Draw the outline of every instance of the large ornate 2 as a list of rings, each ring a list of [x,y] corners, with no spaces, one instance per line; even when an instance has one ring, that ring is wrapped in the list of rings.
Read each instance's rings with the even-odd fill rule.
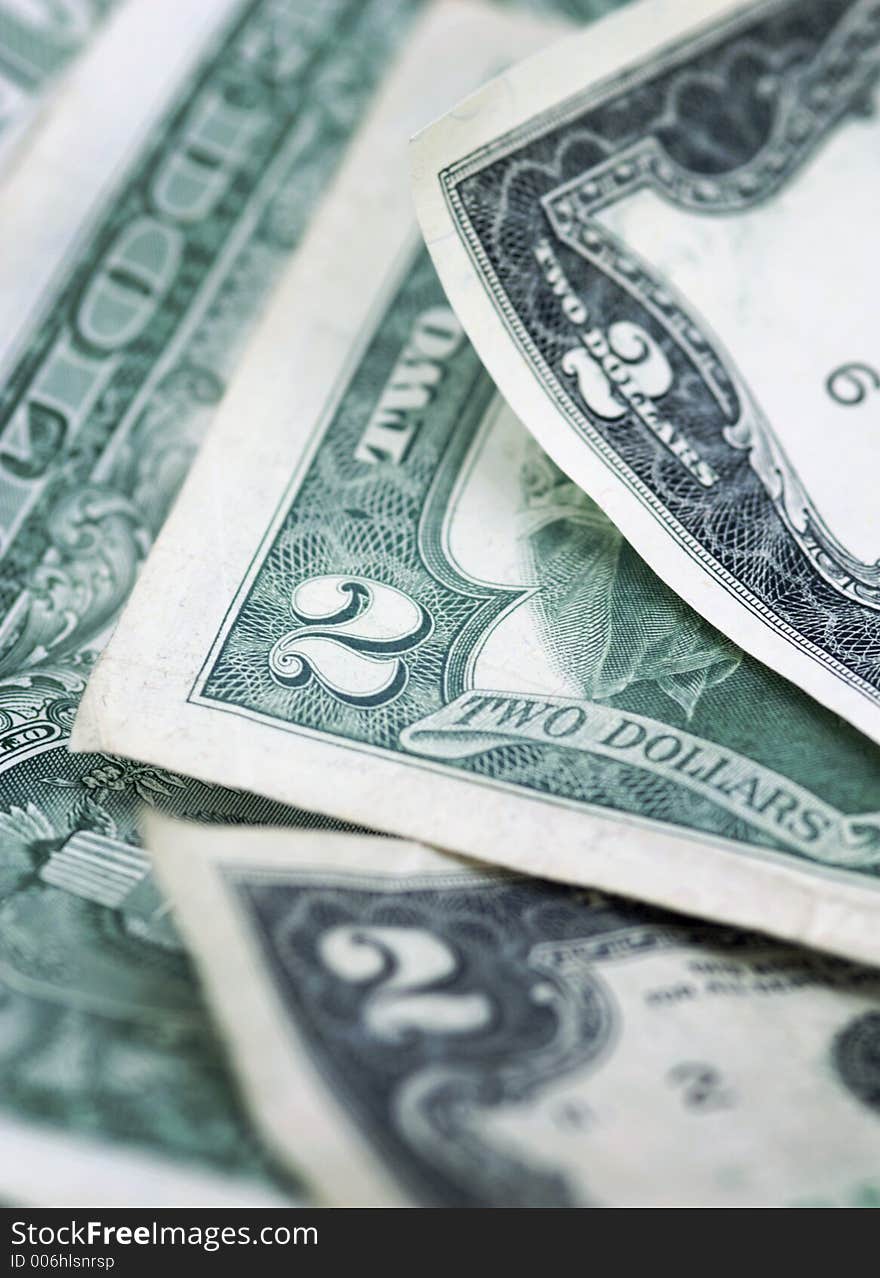
[[[880,7],[872,2],[853,5],[812,58],[799,65],[795,50],[751,46],[747,38],[734,41],[711,75],[681,71],[668,105],[670,119],[677,118],[688,90],[697,88],[722,99],[737,62],[748,54],[766,64],[764,98],[770,121],[762,142],[748,158],[712,175],[693,170],[677,159],[660,127],[546,193],[541,202],[557,238],[598,268],[631,296],[664,330],[705,384],[720,410],[724,438],[733,447],[744,450],[791,536],[826,582],[856,603],[880,610],[880,562],[867,562],[854,555],[827,526],[737,370],[693,310],[665,279],[658,279],[630,248],[621,244],[596,216],[603,208],[647,187],[678,207],[711,215],[735,213],[766,201],[795,174],[845,115],[872,110],[871,92],[880,71]]]

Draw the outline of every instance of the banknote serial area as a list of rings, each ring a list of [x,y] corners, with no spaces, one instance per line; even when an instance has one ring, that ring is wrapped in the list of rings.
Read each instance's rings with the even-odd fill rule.
[[[149,1208],[149,1247],[172,1207],[243,1228],[255,1272],[315,1235],[260,1236],[260,1209],[880,1207],[880,252],[880,0],[0,0],[0,620],[0,1204],[13,1212],[12,1267],[55,1265],[27,1212],[72,1207],[106,1221]],[[97,1230],[55,1240],[71,1267],[102,1267],[120,1240]]]

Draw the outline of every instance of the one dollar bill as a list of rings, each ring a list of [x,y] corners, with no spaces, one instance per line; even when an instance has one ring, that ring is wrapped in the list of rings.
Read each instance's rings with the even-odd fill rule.
[[[418,138],[413,159],[422,229],[453,305],[486,365],[514,409],[562,469],[597,500],[652,569],[727,636],[874,738],[880,740],[880,537],[875,494],[880,465],[880,360],[875,255],[880,119],[876,110],[880,25],[873,0],[652,3],[622,11],[506,75]]]
[[[411,220],[400,148],[405,112],[431,78],[414,54],[346,163],[249,349],[182,496],[90,683],[74,733],[77,745],[117,753],[552,878],[601,887],[872,961],[880,957],[880,752],[865,738],[727,641],[652,574],[598,507],[551,462],[498,396],[445,297]],[[444,82],[492,38],[463,39],[459,19],[425,57]]]
[[[270,830],[223,830],[185,825],[156,816],[147,825],[148,844],[198,963],[255,1118],[278,1155],[303,1165],[320,1198],[331,1203],[525,1207],[607,1206],[880,1205],[880,973],[751,935],[679,919],[594,893],[487,871],[399,840]]]

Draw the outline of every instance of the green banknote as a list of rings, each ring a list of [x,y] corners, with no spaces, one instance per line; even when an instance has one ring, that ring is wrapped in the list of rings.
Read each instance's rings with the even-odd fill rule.
[[[878,327],[877,289],[866,272],[875,259],[880,32],[873,0],[702,0],[681,5],[645,0],[525,61],[423,132],[414,147],[418,217],[451,303],[502,394],[555,462],[596,501],[655,572],[700,614],[744,649],[880,743],[880,564],[874,483],[880,467],[880,366],[870,337]],[[841,217],[841,191],[853,193]]]
[[[384,129],[374,122],[351,155],[251,346],[209,439],[85,696],[74,740],[139,759],[560,880],[597,886],[869,960],[880,960],[880,754],[868,740],[723,637],[650,572],[601,509],[549,459],[498,396],[413,232],[403,173]]]
[[[396,839],[265,829],[219,831],[150,815],[145,834],[227,1039],[255,1119],[284,1160],[307,1171],[310,1184],[328,1204],[524,1207],[623,1206],[880,1206],[880,971],[586,890],[496,871]]]
[[[17,251],[4,251],[0,271],[0,1085],[0,1117],[54,1124],[81,1137],[117,1138],[232,1171],[254,1170],[260,1162],[238,1108],[190,967],[136,844],[136,807],[157,800],[199,819],[297,821],[296,813],[115,759],[72,755],[66,747],[73,715],[98,650],[127,593],[226,385],[246,332],[417,7],[403,0],[241,0],[142,0],[125,6],[74,71],[63,98],[0,198],[0,225]],[[0,5],[0,64],[13,21]],[[22,22],[39,4],[13,6]]]

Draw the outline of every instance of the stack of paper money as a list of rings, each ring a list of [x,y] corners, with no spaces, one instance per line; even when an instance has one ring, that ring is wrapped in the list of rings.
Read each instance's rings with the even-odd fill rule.
[[[0,1198],[33,1204],[285,1203],[458,1206],[880,1206],[880,351],[877,347],[880,19],[878,0],[641,0],[630,4],[383,0],[0,0],[0,741],[0,1140]]]

